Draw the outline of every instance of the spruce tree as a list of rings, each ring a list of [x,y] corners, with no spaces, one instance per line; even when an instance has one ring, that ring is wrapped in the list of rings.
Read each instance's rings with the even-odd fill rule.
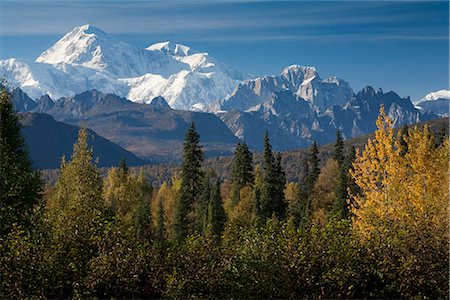
[[[128,174],[129,170],[127,165],[126,162],[125,158],[122,158],[119,163],[119,167],[120,173],[123,177],[126,177]]]
[[[278,194],[278,196],[275,200],[274,206],[274,210],[277,216],[281,219],[285,218],[286,215],[287,205],[284,194],[284,192],[286,184],[286,174],[283,169],[282,166],[282,157],[280,153],[277,153],[275,160],[275,166],[274,164],[275,170],[275,177],[277,180],[276,186],[276,190]]]
[[[400,152],[401,156],[403,156],[407,153],[408,149],[408,145],[406,141],[406,139],[408,135],[408,127],[405,123],[400,131],[399,142],[401,150]]]
[[[7,92],[5,87],[1,83],[0,98],[0,237],[8,233],[13,224],[20,225],[27,228],[30,224],[33,210],[40,201],[41,198],[42,182],[38,173],[33,169],[25,144],[24,140],[20,132],[21,127],[18,116],[14,112],[10,94]]]
[[[340,164],[338,165],[342,165],[344,160],[344,146],[343,139],[341,133],[342,132],[338,129],[336,132],[336,139],[334,149],[333,158]]]
[[[309,170],[308,161],[308,156],[303,156],[300,163],[300,167],[298,172],[299,176],[299,186],[297,190],[296,189],[295,201],[290,205],[289,210],[289,215],[291,220],[296,227],[300,227],[301,224],[305,218],[305,214],[309,209],[307,199],[308,201],[308,195],[306,189],[308,177],[308,168]]]
[[[211,178],[210,174],[205,174],[202,184],[201,189],[200,195],[198,201],[196,205],[196,214],[195,212],[196,218],[195,230],[199,233],[203,233],[208,225],[208,206],[210,202],[212,186],[211,185]]]
[[[436,146],[438,147],[442,145],[447,138],[447,129],[446,131],[448,124],[447,126],[444,122],[441,127],[436,134],[436,139],[435,137],[436,142]]]
[[[347,167],[348,172],[353,172],[354,168],[353,164],[356,159],[356,150],[355,146],[352,146],[349,151],[346,161]],[[347,185],[351,195],[356,195],[360,193],[361,192],[353,177],[348,173],[347,176],[348,178]]]
[[[203,156],[201,147],[199,144],[200,137],[196,131],[194,122],[193,121],[186,134],[184,145],[183,160],[181,172],[181,184],[179,196],[176,202],[175,209],[174,232],[176,236],[176,240],[179,242],[183,241],[188,234],[188,230],[193,220],[188,220],[188,215],[192,207],[197,200],[200,194],[203,173],[201,169],[201,163],[203,160]]]
[[[253,159],[252,154],[249,150],[245,142],[243,143],[238,143],[236,147],[235,153],[232,165],[231,176],[231,189],[232,205],[235,206],[239,201],[240,190],[244,187],[248,185],[253,185],[254,180],[253,167]]]
[[[224,229],[226,218],[225,211],[224,211],[222,198],[220,192],[220,179],[218,179],[211,189],[210,199],[208,207],[208,230],[216,239],[220,237]]]
[[[309,220],[311,212],[311,201],[313,189],[318,177],[319,177],[320,171],[319,165],[320,161],[318,156],[319,152],[316,142],[314,141],[309,151],[307,161],[306,159],[307,169],[307,174],[304,186],[300,187],[298,198],[298,203],[296,208],[295,206],[295,212],[296,218],[294,222],[298,227],[303,229],[305,227]]]
[[[307,184],[306,188],[308,195],[310,194],[319,175],[320,171],[319,165],[320,161],[320,160],[318,156],[319,152],[318,150],[317,143],[314,141],[310,149],[308,160],[308,173],[307,180],[306,184]]]
[[[263,183],[261,191],[260,206],[260,214],[263,219],[271,218],[273,213],[280,219],[284,218],[286,210],[286,205],[284,197],[284,192],[285,176],[281,166],[281,157],[279,154],[277,158],[274,157],[269,140],[268,133],[266,130],[264,141],[264,154],[263,177]]]
[[[345,219],[349,217],[349,205],[347,201],[349,197],[348,190],[352,182],[352,180],[349,175],[349,171],[355,158],[355,150],[354,146],[352,146],[345,158],[345,159],[339,170],[339,177],[337,182],[336,191],[336,200],[334,209],[338,217]]]
[[[130,196],[132,204],[131,212],[134,222],[135,232],[138,237],[149,237],[150,233],[151,217],[151,207],[150,202],[153,189],[152,185],[148,182],[144,174],[143,168],[141,168],[138,177],[133,176],[128,180],[131,184],[130,189]]]

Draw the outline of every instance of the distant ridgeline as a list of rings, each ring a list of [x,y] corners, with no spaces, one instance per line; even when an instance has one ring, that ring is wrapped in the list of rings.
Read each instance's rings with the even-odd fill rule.
[[[334,140],[336,129],[340,130],[345,140],[373,132],[379,108],[383,104],[395,127],[434,119],[447,115],[449,94],[446,90],[431,93],[413,104],[407,96],[403,98],[392,91],[386,92],[368,86],[358,92],[353,91],[349,83],[338,77],[321,78],[314,66],[289,65],[278,75],[269,75],[256,78],[238,71],[218,61],[208,53],[192,49],[188,46],[170,42],[161,42],[142,48],[125,43],[90,25],[84,25],[75,28],[44,52],[33,63],[15,58],[0,61],[0,71],[13,89],[13,99],[16,110],[22,112],[43,113],[51,115],[56,121],[78,126],[86,126],[99,135],[120,146],[146,162],[180,162],[184,134],[192,120],[196,123],[206,156],[231,155],[238,140],[245,141],[252,150],[262,150],[264,131],[268,130],[274,150],[285,151],[308,147],[314,140],[319,144],[325,144]],[[53,161],[35,162],[36,166],[45,167],[56,166],[58,158]]]

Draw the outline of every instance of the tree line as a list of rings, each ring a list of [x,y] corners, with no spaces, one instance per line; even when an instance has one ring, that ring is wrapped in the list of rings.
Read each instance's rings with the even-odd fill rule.
[[[81,129],[70,159],[62,158],[59,178],[53,187],[45,189],[38,172],[32,168],[9,94],[2,88],[0,101],[0,298],[90,297],[150,298],[448,298],[449,235],[448,230],[448,164],[449,142],[443,131],[436,136],[427,129],[405,127],[395,135],[391,123],[381,106],[375,138],[369,140],[363,152],[353,148],[345,152],[342,134],[337,130],[333,156],[321,165],[317,143],[313,142],[295,182],[287,182],[281,162],[281,154],[272,151],[268,131],[265,135],[262,164],[254,164],[252,153],[244,142],[237,143],[229,180],[225,181],[203,164],[204,156],[194,122],[186,133],[182,164],[171,180],[153,188],[143,171],[131,172],[123,160],[117,168],[110,168],[105,179],[101,177],[90,147],[87,129]]]

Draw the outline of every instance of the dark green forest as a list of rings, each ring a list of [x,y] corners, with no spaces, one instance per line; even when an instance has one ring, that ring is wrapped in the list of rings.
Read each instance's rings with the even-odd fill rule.
[[[193,123],[186,133],[181,167],[171,168],[171,175],[149,174],[152,168],[129,168],[124,160],[115,168],[99,171],[88,141],[88,130],[81,129],[71,157],[63,157],[54,184],[45,184],[40,173],[32,167],[9,94],[2,88],[0,102],[0,299],[46,298],[289,298],[386,298],[447,299],[449,294],[449,143],[445,128],[432,133],[427,126],[406,127],[396,132],[381,106],[375,135],[361,148],[346,147],[340,132],[336,132],[336,141],[325,157],[314,142],[295,166],[272,150],[267,131],[265,135],[263,153],[256,158],[244,142],[238,143],[228,168],[217,170],[212,163],[205,163],[200,138]],[[163,178],[156,185],[155,177]]]

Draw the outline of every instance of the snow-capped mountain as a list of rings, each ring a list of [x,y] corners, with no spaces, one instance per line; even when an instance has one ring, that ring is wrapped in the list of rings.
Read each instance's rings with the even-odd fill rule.
[[[274,92],[289,91],[309,102],[314,109],[318,111],[323,111],[332,106],[345,103],[352,99],[353,92],[349,84],[343,80],[335,77],[322,80],[314,67],[296,65],[292,65],[285,68],[279,76],[267,76],[261,77],[251,80],[245,80],[238,85],[231,95],[219,103],[215,109],[226,111],[237,110],[241,111],[252,110],[256,106],[268,100]]]
[[[428,94],[424,97],[416,102],[430,101],[434,101],[440,99],[450,99],[450,90],[444,89],[438,91],[432,92]]]
[[[434,113],[422,113],[415,108],[408,97],[402,98],[393,91],[385,93],[380,89],[376,90],[369,86],[352,96],[351,101],[330,107],[325,111],[319,111],[311,108],[311,103],[288,90],[275,92],[265,101],[246,111],[240,111],[234,110],[218,114],[222,120],[238,138],[245,140],[252,149],[263,149],[263,137],[265,128],[269,131],[272,144],[275,150],[288,150],[308,146],[314,141],[321,143],[329,143],[335,139],[336,130],[340,129],[345,138],[351,138],[372,132],[376,130],[376,123],[381,103],[385,108],[386,112],[393,122],[395,128],[404,124],[412,124],[423,121],[438,118]]]
[[[46,94],[55,99],[72,96],[78,93],[95,88],[103,92],[113,93],[136,102],[146,103],[158,96],[163,96],[172,108],[190,110],[203,108],[225,97],[232,92],[238,82],[248,76],[234,70],[210,57],[208,53],[192,50],[187,46],[166,42],[154,44],[144,49],[121,42],[97,28],[89,25],[84,25],[73,29],[51,47],[40,55],[34,63],[14,58],[0,61],[0,74],[4,75],[10,84],[21,88],[34,99]]]
[[[438,115],[443,117],[445,116],[449,116],[450,102],[450,90],[443,89],[438,91],[429,93],[421,99],[414,102],[415,106],[419,109],[423,111],[430,111]]]

